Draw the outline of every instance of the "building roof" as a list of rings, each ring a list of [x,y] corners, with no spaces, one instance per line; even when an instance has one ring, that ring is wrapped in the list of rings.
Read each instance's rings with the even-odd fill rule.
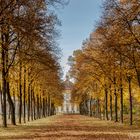
[[[72,90],[73,84],[69,79],[69,78],[70,77],[66,76],[66,80],[64,82],[64,86],[65,90]]]

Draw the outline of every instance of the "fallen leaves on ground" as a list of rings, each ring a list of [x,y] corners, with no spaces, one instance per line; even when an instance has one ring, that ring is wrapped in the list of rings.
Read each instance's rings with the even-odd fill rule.
[[[102,121],[98,119],[90,117],[77,115],[56,115],[58,116],[54,116],[38,120],[32,122],[28,122],[27,124],[16,126],[15,127],[11,126],[10,127],[5,129],[1,128],[0,131],[0,139],[5,140],[18,140],[16,139],[23,140],[31,140],[29,139],[38,140],[140,140],[140,128],[137,126],[133,126],[131,127],[117,123],[109,121]]]

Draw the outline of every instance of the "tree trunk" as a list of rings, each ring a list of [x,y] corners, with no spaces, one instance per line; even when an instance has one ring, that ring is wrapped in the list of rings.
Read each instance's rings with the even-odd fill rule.
[[[117,103],[118,105],[117,101],[118,99],[117,98],[117,94],[116,93],[114,94],[115,98],[115,122],[118,122],[118,112]]]
[[[101,120],[102,118],[102,114],[100,101],[99,99],[99,116]]]
[[[11,117],[11,123],[14,125],[16,125],[15,114],[15,107],[10,94],[9,79],[9,72],[8,68],[9,64],[9,56],[8,52],[9,54],[8,49],[8,45],[5,46],[7,46],[5,51],[6,63],[6,68],[5,69],[7,73],[6,74],[6,80],[7,78],[6,83],[7,97],[9,104],[9,120]],[[6,45],[8,43],[9,39],[9,34],[6,34],[5,37]]]
[[[92,116],[92,96],[90,99],[90,105],[89,112],[89,116]]]
[[[6,65],[6,54],[4,46],[3,42],[4,44],[4,37],[2,33],[0,34],[2,34],[1,37],[2,43],[1,58],[2,72],[2,93],[3,97],[2,106],[2,113],[3,123],[3,127],[7,127],[7,119],[6,115],[7,117],[6,110],[6,93],[7,91],[6,86],[7,88],[6,83],[6,69],[5,71]]]
[[[10,108],[11,118],[11,123],[12,125],[16,125],[15,112],[15,106],[12,100],[10,93],[9,82],[7,82],[7,95]]]
[[[31,120],[33,120],[33,95],[32,86],[31,88],[31,102],[30,100],[31,104]]]
[[[120,120],[122,124],[123,122],[123,91],[122,78],[122,56],[120,53]]]
[[[105,118],[105,105],[103,103],[102,107],[103,106],[102,112],[103,116],[102,114],[103,117],[103,121]]]
[[[41,119],[42,117],[42,105],[41,94],[39,95],[39,99],[40,105],[39,103],[40,109],[40,114],[39,115]]]
[[[50,95],[48,95],[48,116],[50,116]]]
[[[28,121],[30,121],[30,84],[28,87]]]
[[[48,116],[48,97],[46,97],[46,116]]]
[[[11,115],[11,108],[9,103],[8,110],[8,118],[10,121]],[[8,100],[8,102],[9,102],[9,101]]]
[[[108,92],[106,86],[105,89],[105,119],[108,120]]]
[[[97,100],[97,117],[100,118],[100,101],[98,97]]]
[[[114,96],[115,100],[114,98],[115,102],[115,106],[114,104],[115,109],[114,107],[115,113],[115,122],[118,122],[118,106],[117,108],[118,102],[117,104],[118,101],[116,89],[116,78],[114,76]]]
[[[122,124],[123,122],[123,89],[121,84],[120,91],[120,120]]]
[[[113,120],[113,116],[112,109],[112,94],[110,92],[110,120]]]
[[[39,119],[39,97],[37,93],[37,119]]]
[[[20,91],[19,96],[19,124],[21,124],[22,112],[22,85],[21,81],[22,77],[22,62],[20,60],[19,68],[20,66],[19,75],[19,93]]]
[[[3,113],[2,108],[3,110],[2,105],[3,98],[2,95],[2,90],[0,86],[0,100],[1,104],[0,102],[1,109],[1,113],[2,111]]]
[[[51,116],[51,112],[52,106],[51,107],[52,102],[51,104],[51,99],[50,97],[49,104],[49,116]]]
[[[24,65],[24,86],[23,99],[23,120],[25,124],[26,122],[26,67]]]
[[[45,99],[43,97],[43,114],[42,114],[44,118],[45,116]]]
[[[132,95],[131,82],[131,78],[128,80],[129,84],[129,95],[130,109],[130,125],[134,124],[133,123],[133,118],[132,105]]]
[[[45,99],[45,115],[47,118],[47,96]]]
[[[36,120],[36,107],[35,94],[33,90],[33,100],[34,112],[34,120]]]
[[[14,106],[16,106],[16,101],[15,92],[13,88],[13,100]],[[16,108],[17,107],[15,107],[15,108]]]

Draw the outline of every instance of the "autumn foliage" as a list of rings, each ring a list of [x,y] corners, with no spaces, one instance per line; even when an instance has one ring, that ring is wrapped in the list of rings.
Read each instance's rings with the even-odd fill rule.
[[[82,45],[82,49],[74,51],[73,55],[69,57],[69,63],[71,66],[70,73],[75,82],[73,93],[73,99],[79,103],[80,109],[80,114],[89,114],[90,116],[94,115],[95,116],[103,119],[124,122],[124,114],[129,114],[129,121],[131,126],[133,122],[133,114],[139,114],[140,98],[139,94],[140,82],[140,14],[140,5],[139,0],[133,0],[131,1],[127,0],[123,1],[113,0],[106,0],[103,5],[103,12],[102,16],[100,20],[97,24],[96,29],[91,33],[89,38],[84,41]]]
[[[1,67],[0,71],[2,76],[1,83],[1,102],[3,121],[3,126],[6,127],[7,125],[7,117],[11,118],[11,123],[15,125],[17,118],[19,123],[22,123],[22,117],[24,124],[28,119],[28,121],[55,114],[55,107],[61,103],[62,97],[61,93],[62,89],[61,74],[61,69],[59,63],[60,55],[60,51],[56,42],[56,38],[60,35],[56,28],[60,23],[56,15],[50,8],[66,4],[65,1],[61,0],[0,0],[0,39]],[[8,112],[8,103],[10,107]],[[16,105],[18,102],[18,106]]]

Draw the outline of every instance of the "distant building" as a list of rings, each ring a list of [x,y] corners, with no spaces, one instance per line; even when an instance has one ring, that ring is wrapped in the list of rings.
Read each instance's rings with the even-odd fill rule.
[[[71,99],[71,93],[73,85],[74,84],[70,81],[68,76],[66,76],[66,80],[64,82],[64,88],[65,88],[63,92],[63,98],[64,96],[63,105],[61,108],[60,105],[57,109],[57,112],[60,113],[68,114],[79,113],[79,108],[77,104],[72,102]]]

